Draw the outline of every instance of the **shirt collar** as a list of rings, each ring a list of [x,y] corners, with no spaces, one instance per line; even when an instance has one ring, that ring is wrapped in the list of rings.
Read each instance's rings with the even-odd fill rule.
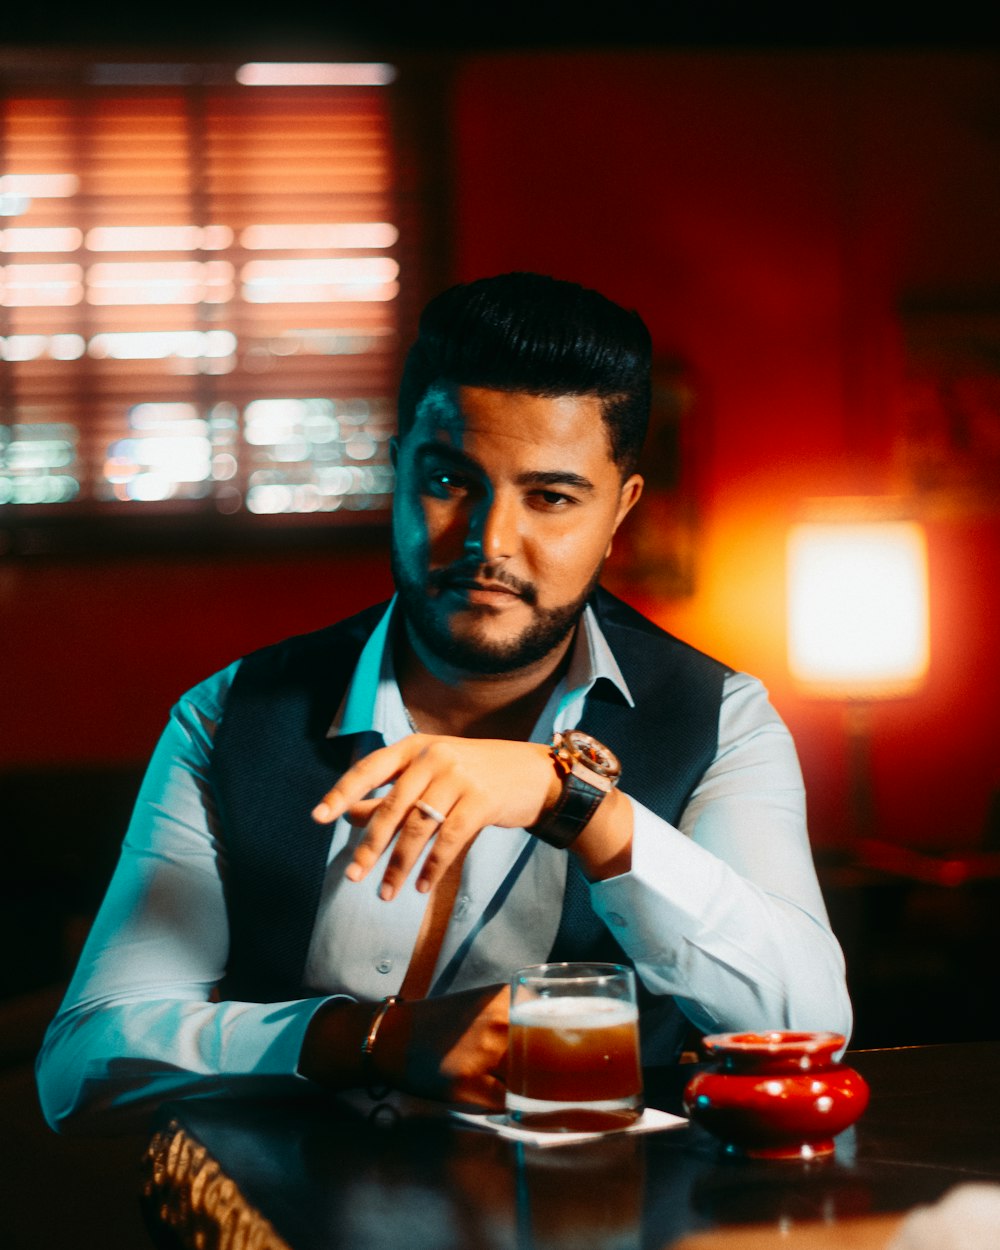
[[[411,731],[396,680],[392,659],[391,626],[399,598],[394,595],[379,622],[362,649],[349,686],[326,736],[335,737],[374,731],[381,734],[386,742],[394,741]],[[554,708],[553,729],[569,729],[579,721],[585,698],[598,681],[606,680],[616,688],[629,706],[635,706],[630,691],[592,607],[587,605],[576,633],[567,671],[549,704]]]

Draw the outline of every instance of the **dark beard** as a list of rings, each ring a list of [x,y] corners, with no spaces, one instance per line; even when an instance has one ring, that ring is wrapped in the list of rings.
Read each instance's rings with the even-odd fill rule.
[[[435,611],[437,600],[429,595],[426,585],[414,583],[402,568],[393,547],[391,555],[392,570],[402,610],[409,625],[428,652],[449,665],[482,676],[500,676],[526,668],[543,659],[562,643],[576,626],[591,595],[599,582],[601,567],[597,569],[582,595],[572,603],[549,609],[534,608],[534,620],[519,636],[503,643],[490,643],[473,635],[454,636],[445,617]],[[525,594],[525,601],[533,605],[532,596]]]

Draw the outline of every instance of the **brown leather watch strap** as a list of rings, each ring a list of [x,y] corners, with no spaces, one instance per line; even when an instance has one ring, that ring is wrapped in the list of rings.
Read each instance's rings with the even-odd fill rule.
[[[556,803],[528,832],[548,844],[561,849],[566,849],[572,844],[590,821],[608,791],[591,784],[570,771],[564,777],[562,791]]]

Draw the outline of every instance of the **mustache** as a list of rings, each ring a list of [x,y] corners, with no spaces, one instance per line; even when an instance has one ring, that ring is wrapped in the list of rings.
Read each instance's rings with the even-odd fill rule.
[[[531,583],[519,578],[500,567],[486,564],[465,564],[430,571],[427,577],[428,589],[441,590],[454,586],[465,586],[471,581],[485,581],[499,584],[512,591],[530,606],[537,605],[538,594],[536,587]]]

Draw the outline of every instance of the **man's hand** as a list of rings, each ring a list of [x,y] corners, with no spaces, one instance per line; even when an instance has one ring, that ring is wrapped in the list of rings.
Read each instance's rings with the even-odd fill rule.
[[[390,1085],[407,1093],[477,1108],[502,1109],[505,1100],[509,1002],[509,987],[493,986],[434,998],[401,1002],[391,1009],[380,1031],[373,1058],[375,1069]]]
[[[345,874],[353,881],[362,881],[395,838],[396,842],[382,881],[380,896],[387,901],[393,898],[429,842],[434,840],[415,887],[422,892],[431,891],[460,852],[487,826],[528,827],[537,822],[543,810],[555,802],[562,786],[546,745],[495,739],[477,739],[416,734],[371,753],[347,771],[313,811],[314,819],[327,824],[346,814],[352,824],[368,827]],[[384,798],[365,797],[390,782],[394,783]],[[428,807],[445,818],[441,823],[425,812]]]
[[[504,1103],[508,1030],[509,988],[497,985],[427,999],[398,1001],[389,1009],[380,1027],[371,1059],[372,1073],[365,1073],[361,1063],[361,1044],[369,1029],[375,1004],[332,1000],[315,1014],[306,1033],[299,1062],[299,1073],[336,1090],[362,1086],[370,1076],[406,1093],[477,1108],[502,1109]]]

